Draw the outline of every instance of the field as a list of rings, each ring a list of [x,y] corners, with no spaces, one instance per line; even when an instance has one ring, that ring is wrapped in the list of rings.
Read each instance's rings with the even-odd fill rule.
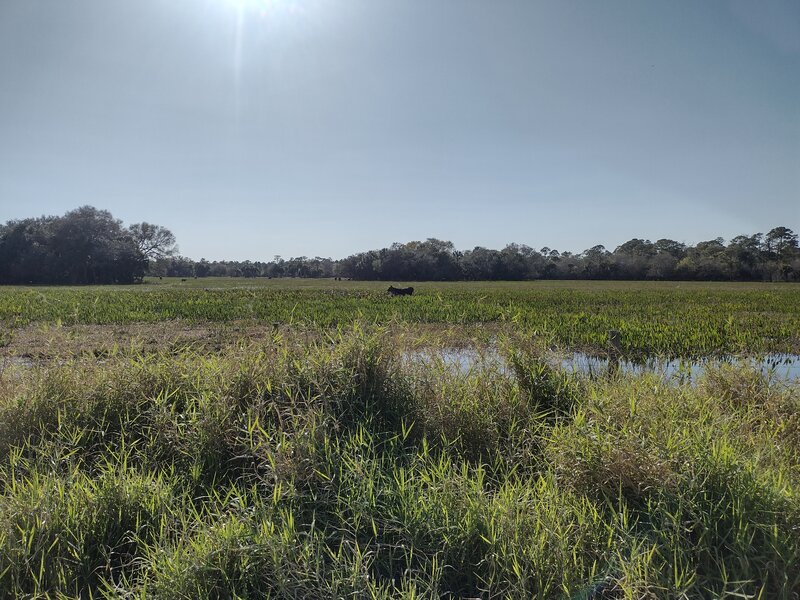
[[[204,279],[182,281],[178,278],[123,288],[6,288],[0,292],[0,320],[8,332],[33,323],[64,325],[122,325],[135,323],[226,324],[237,323],[245,327],[265,323],[314,329],[348,327],[355,321],[367,326],[427,326],[427,330],[457,329],[460,336],[490,338],[499,331],[517,332],[561,347],[599,353],[606,352],[609,329],[619,330],[624,351],[631,356],[657,355],[685,357],[769,352],[800,353],[800,285],[583,282],[465,283],[418,283],[413,297],[396,298],[385,295],[386,284],[305,280],[280,280]]]
[[[610,328],[622,333],[623,354],[633,358],[761,355],[800,352],[800,287],[791,285],[651,283],[412,283],[418,292],[411,298],[388,298],[382,283],[286,280],[163,280],[122,288],[3,288],[0,300],[0,597],[227,598],[799,598],[800,582],[800,388],[740,363],[720,363],[691,383],[667,382],[655,374],[583,376],[562,371],[553,356],[577,350],[604,355]],[[442,350],[471,347],[477,357],[466,369],[442,359]]]

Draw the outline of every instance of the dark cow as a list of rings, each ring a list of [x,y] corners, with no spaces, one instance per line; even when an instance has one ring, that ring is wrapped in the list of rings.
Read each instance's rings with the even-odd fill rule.
[[[414,291],[414,287],[401,288],[397,288],[393,286],[390,286],[387,291],[390,295],[397,296],[412,295]]]

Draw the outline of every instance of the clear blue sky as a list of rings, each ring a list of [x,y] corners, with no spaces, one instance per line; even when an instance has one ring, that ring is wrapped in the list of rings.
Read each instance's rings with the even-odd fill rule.
[[[673,238],[687,243],[766,230],[779,224],[800,230],[800,2],[670,0],[666,1],[394,0],[0,0],[0,220],[60,213],[85,204],[107,209],[127,223],[147,220],[173,229],[183,254],[196,259],[270,259],[274,254],[342,257],[354,252],[427,237],[450,239],[462,250],[478,245],[500,248],[510,241],[577,252],[600,242],[611,248],[632,237]]]

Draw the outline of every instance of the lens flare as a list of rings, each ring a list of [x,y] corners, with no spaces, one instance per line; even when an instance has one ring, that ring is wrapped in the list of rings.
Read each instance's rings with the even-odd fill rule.
[[[238,11],[260,16],[265,16],[272,15],[276,13],[286,13],[290,14],[299,12],[300,8],[300,4],[299,0],[223,0],[224,2]]]

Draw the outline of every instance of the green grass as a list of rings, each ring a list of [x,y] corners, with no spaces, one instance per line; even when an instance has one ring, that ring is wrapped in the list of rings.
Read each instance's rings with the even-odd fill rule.
[[[496,343],[511,369],[488,359],[466,373],[438,361],[409,362],[386,329],[351,329],[312,342],[280,334],[257,343],[245,341],[222,352],[172,351],[126,354],[28,367],[8,366],[0,375],[0,597],[233,598],[583,598],[603,584],[619,598],[797,598],[800,590],[800,392],[745,368],[726,366],[710,370],[696,386],[666,385],[655,376],[584,380],[551,368],[532,345],[517,338],[502,338]]]
[[[800,352],[800,286],[791,284],[710,284],[638,282],[582,282],[418,283],[414,297],[387,297],[384,283],[321,280],[168,279],[154,280],[138,287],[34,288],[12,287],[0,289],[0,322],[5,324],[6,332],[37,322],[57,325],[151,323],[180,320],[191,324],[251,321],[326,329],[359,321],[366,324],[469,326],[483,325],[547,340],[564,348],[601,352],[606,349],[609,329],[620,329],[624,350],[630,355],[705,356],[709,355],[776,352]]]
[[[546,359],[548,347],[605,352],[609,329],[619,329],[626,354],[685,356],[800,351],[800,288],[796,285],[581,282],[419,283],[414,297],[387,298],[384,283],[303,280],[165,279],[127,287],[0,287],[0,598],[89,597],[142,598],[586,598],[604,586],[613,598],[798,598],[800,586],[800,389],[741,366],[710,367],[696,384],[666,384],[656,376],[583,378],[554,369]],[[467,372],[437,358],[436,349],[472,344],[489,348]],[[426,360],[413,360],[407,351],[425,347]]]

